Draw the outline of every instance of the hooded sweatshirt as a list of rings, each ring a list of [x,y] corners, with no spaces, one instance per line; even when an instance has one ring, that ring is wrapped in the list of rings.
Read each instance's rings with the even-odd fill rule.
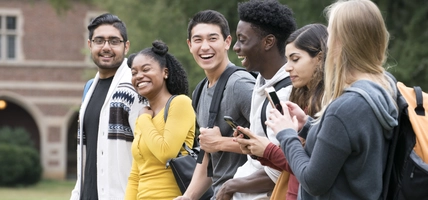
[[[277,140],[273,131],[269,128],[266,129],[267,133],[265,133],[261,123],[261,113],[264,102],[266,98],[265,88],[272,86],[289,76],[288,72],[284,70],[285,65],[280,68],[272,78],[268,80],[264,78],[259,74],[257,78],[256,83],[253,90],[251,103],[250,128],[251,132],[259,136],[265,137],[267,136],[271,142],[277,145],[280,143]],[[247,154],[247,161],[240,167],[238,169],[233,178],[239,178],[248,176],[254,173],[258,170],[263,168],[272,181],[276,183],[279,176],[281,172],[277,170],[267,166],[262,166],[259,160],[253,159]],[[247,199],[257,200],[270,199],[269,194],[267,193],[245,193],[235,192],[233,198],[235,200],[249,200]],[[281,101],[288,101],[291,91],[292,87],[291,85],[280,89],[276,92]],[[266,108],[266,117],[269,116],[269,113],[272,107],[269,103]]]
[[[295,130],[291,129],[284,129],[277,134],[277,138],[295,175],[300,182],[299,197],[304,200],[309,199],[368,199],[373,200],[381,198],[382,188],[382,175],[385,169],[389,143],[392,136],[392,129],[398,124],[397,119],[398,113],[395,102],[389,93],[379,85],[367,80],[359,80],[354,83],[339,97],[330,103],[318,123],[311,124],[309,119],[302,131],[308,131],[305,148],[302,146]]]

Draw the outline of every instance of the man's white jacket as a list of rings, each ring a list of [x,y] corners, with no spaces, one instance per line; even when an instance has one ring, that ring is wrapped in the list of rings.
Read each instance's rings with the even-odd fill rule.
[[[113,79],[105,100],[101,109],[98,129],[97,166],[97,174],[98,196],[100,200],[120,200],[124,199],[125,192],[132,163],[131,145],[134,137],[133,132],[136,120],[139,112],[144,105],[142,101],[142,97],[138,95],[131,83],[132,74],[126,63],[128,59],[125,59],[116,72]],[[79,127],[78,132],[77,159],[77,181],[71,196],[70,200],[79,200],[80,196],[81,184],[84,179],[83,175],[86,158],[86,146],[81,139],[81,135],[85,113],[88,103],[99,80],[99,73],[97,73],[92,84],[83,100],[79,113]]]

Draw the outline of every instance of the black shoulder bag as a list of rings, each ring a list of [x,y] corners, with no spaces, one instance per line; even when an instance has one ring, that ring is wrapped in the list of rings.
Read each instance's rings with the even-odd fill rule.
[[[187,146],[185,141],[182,146],[188,153],[188,155],[182,155],[180,150],[176,158],[168,160],[166,164],[166,168],[170,167],[172,171],[182,194],[184,194],[190,183],[197,163],[196,162],[199,152],[198,146],[194,144],[192,149]],[[172,95],[169,99],[166,104],[164,110],[164,119],[166,123],[169,107],[172,100],[176,95]],[[203,200],[209,200],[213,194],[213,189],[208,189],[201,198]],[[193,140],[196,141],[196,139]]]

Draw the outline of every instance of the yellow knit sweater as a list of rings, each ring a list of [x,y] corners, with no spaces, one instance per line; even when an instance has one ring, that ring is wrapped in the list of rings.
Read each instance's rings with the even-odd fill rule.
[[[138,117],[135,128],[135,137],[132,146],[133,163],[126,190],[125,200],[146,199],[166,199],[170,200],[182,194],[177,185],[173,174],[170,168],[165,168],[166,162],[170,159],[176,157],[180,149],[183,154],[188,154],[182,147],[184,140],[189,147],[192,146],[195,133],[195,114],[192,107],[190,98],[184,95],[178,95],[170,102],[166,124],[164,120],[164,108],[153,118],[148,114],[143,114]]]

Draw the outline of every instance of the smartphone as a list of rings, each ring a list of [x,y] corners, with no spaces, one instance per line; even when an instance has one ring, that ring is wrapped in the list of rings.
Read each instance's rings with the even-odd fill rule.
[[[236,130],[239,125],[234,121],[232,117],[228,116],[224,116],[224,119],[229,126],[231,126],[234,131]],[[249,137],[241,132],[239,130],[238,132],[243,135],[245,139],[249,139]]]
[[[280,102],[279,98],[273,86],[272,86],[265,88],[266,95],[273,108],[277,108],[276,109],[283,114],[283,110],[281,105]]]

